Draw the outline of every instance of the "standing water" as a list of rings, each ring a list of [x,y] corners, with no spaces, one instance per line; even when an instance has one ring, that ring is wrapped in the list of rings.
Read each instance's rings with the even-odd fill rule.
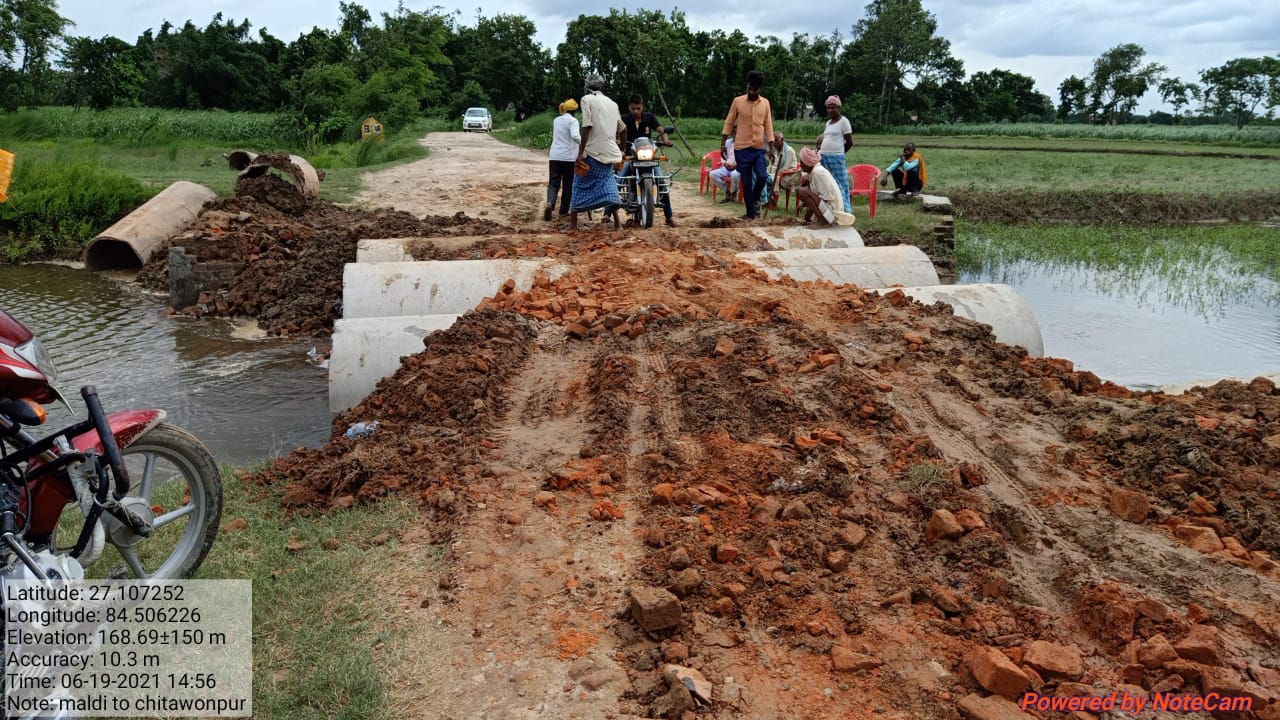
[[[324,443],[329,433],[326,371],[308,362],[306,354],[314,342],[248,339],[227,321],[167,317],[165,298],[84,270],[43,264],[16,266],[0,265],[0,306],[30,328],[44,343],[60,372],[55,385],[64,393],[80,419],[85,415],[78,388],[87,384],[95,384],[105,407],[109,411],[149,407],[167,410],[169,422],[189,430],[206,443],[219,463],[243,464],[289,452],[296,447]],[[49,406],[50,424],[67,425],[73,420],[60,405]]]
[[[1078,369],[1089,370],[1104,379],[1138,389],[1230,377],[1246,378],[1280,373],[1280,285],[1273,277],[1246,266],[1226,252],[1212,248],[1175,259],[1157,253],[1123,258],[1118,262],[1092,262],[1086,258],[1056,258],[979,237],[962,238],[967,245],[957,283],[985,282],[1010,284],[1025,298],[1038,319],[1046,355],[1072,360]]]

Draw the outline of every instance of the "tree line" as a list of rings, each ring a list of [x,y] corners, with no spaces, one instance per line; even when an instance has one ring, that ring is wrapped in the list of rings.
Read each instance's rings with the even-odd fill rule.
[[[525,16],[502,14],[462,24],[456,14],[398,9],[375,18],[357,2],[340,2],[336,28],[315,28],[288,42],[217,13],[207,25],[165,23],[130,42],[109,36],[96,39],[69,34],[74,23],[59,14],[55,0],[0,0],[0,85],[3,109],[52,104],[101,109],[117,106],[286,112],[311,136],[330,141],[352,133],[359,119],[372,113],[394,128],[425,114],[455,114],[472,104],[537,113],[581,92],[582,80],[590,71],[602,74],[612,95],[620,101],[635,91],[676,116],[719,116],[742,89],[747,70],[758,69],[766,74],[766,92],[779,118],[808,118],[832,92],[843,97],[845,113],[859,130],[909,123],[1057,121],[1119,123],[1132,121],[1137,101],[1153,87],[1175,111],[1155,120],[1184,121],[1195,104],[1204,119],[1247,123],[1280,107],[1280,57],[1240,58],[1201,72],[1198,84],[1167,76],[1164,66],[1146,61],[1144,48],[1131,43],[1104,51],[1087,77],[1069,77],[1058,89],[1057,102],[1036,90],[1033,77],[998,68],[969,75],[919,0],[871,0],[845,37],[840,33],[749,38],[740,31],[692,31],[681,12],[610,10],[609,15],[581,15],[567,25],[565,40],[552,53],[535,42],[536,25]]]

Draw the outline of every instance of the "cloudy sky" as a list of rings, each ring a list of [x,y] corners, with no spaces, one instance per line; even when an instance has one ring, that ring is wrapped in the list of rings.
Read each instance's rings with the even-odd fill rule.
[[[952,42],[952,53],[964,61],[966,73],[1001,68],[1035,77],[1038,89],[1056,100],[1058,83],[1070,75],[1087,75],[1096,56],[1119,43],[1136,42],[1148,51],[1148,60],[1165,64],[1172,75],[1198,82],[1198,71],[1236,57],[1280,54],[1280,2],[1271,0],[924,0],[923,6],[938,18],[938,33]],[[95,37],[113,35],[132,42],[147,28],[157,28],[166,19],[179,26],[189,18],[202,26],[218,11],[229,19],[246,20],[288,42],[314,26],[335,28],[339,13],[337,0],[270,0],[59,0],[60,12],[75,23],[72,34]],[[774,35],[788,40],[794,32],[824,34],[838,29],[846,39],[854,22],[863,15],[862,5],[834,3],[823,0],[793,0],[781,14],[775,0],[739,0],[729,3],[706,0],[688,0],[678,6],[694,29],[740,29],[750,36]],[[409,10],[427,10],[438,5],[470,24],[477,14],[520,13],[533,19],[539,30],[537,40],[552,51],[563,40],[565,24],[580,14],[606,14],[609,8],[655,7],[630,0],[583,2],[579,0],[496,0],[482,4],[458,4],[453,0],[403,0]],[[375,18],[382,12],[394,12],[398,0],[361,0]],[[1151,92],[1141,105],[1143,110],[1159,109],[1159,99]]]

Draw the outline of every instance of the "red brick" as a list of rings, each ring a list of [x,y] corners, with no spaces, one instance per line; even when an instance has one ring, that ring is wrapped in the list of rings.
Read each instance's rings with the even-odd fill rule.
[[[1050,679],[1061,679],[1078,680],[1084,673],[1083,661],[1079,649],[1071,645],[1064,645],[1043,641],[1034,641],[1028,647],[1024,657],[1024,662],[1034,668],[1043,676]]]
[[[968,654],[967,663],[971,673],[980,685],[988,691],[1010,699],[1016,698],[1026,691],[1030,684],[1028,677],[1003,653],[997,648],[986,646],[977,646]]]
[[[1109,505],[1112,512],[1122,519],[1135,523],[1140,523],[1145,520],[1151,509],[1150,503],[1145,494],[1125,489],[1117,489],[1112,492]]]
[[[715,558],[718,563],[732,563],[738,559],[741,554],[739,548],[731,544],[724,543],[717,546],[715,550]]]
[[[934,511],[925,531],[926,539],[933,541],[941,539],[953,539],[961,536],[964,532],[964,528],[950,511],[943,509],[939,509]]]
[[[717,342],[714,349],[714,355],[718,357],[725,357],[733,354],[736,348],[736,343],[730,338],[726,336],[721,336]]]
[[[962,698],[958,704],[959,708],[964,716],[970,720],[1034,720],[1033,716],[1024,713],[1014,703],[999,697],[984,697],[974,694],[969,694]]]
[[[884,665],[882,661],[875,657],[857,652],[843,646],[837,645],[832,647],[830,652],[833,670],[840,672],[854,672],[872,669]]]
[[[1144,667],[1154,670],[1162,667],[1167,663],[1177,659],[1177,653],[1164,635],[1158,634],[1146,640],[1138,650],[1137,659]]]
[[[1185,638],[1174,644],[1174,649],[1180,658],[1209,665],[1221,665],[1223,653],[1220,632],[1217,628],[1209,625],[1193,625]]]
[[[1211,528],[1187,525],[1183,524],[1177,527],[1174,532],[1175,536],[1181,540],[1188,546],[1198,551],[1208,553],[1222,551],[1224,547],[1216,532]]]

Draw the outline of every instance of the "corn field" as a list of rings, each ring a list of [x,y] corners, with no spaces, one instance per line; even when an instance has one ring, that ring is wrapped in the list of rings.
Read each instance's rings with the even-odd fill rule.
[[[98,111],[60,107],[48,107],[0,116],[0,136],[22,141],[36,141],[70,137],[85,138],[122,145],[144,146],[187,140],[228,143],[250,143],[273,147],[297,147],[302,139],[287,116],[273,113],[161,110],[146,108],[123,108]]]

